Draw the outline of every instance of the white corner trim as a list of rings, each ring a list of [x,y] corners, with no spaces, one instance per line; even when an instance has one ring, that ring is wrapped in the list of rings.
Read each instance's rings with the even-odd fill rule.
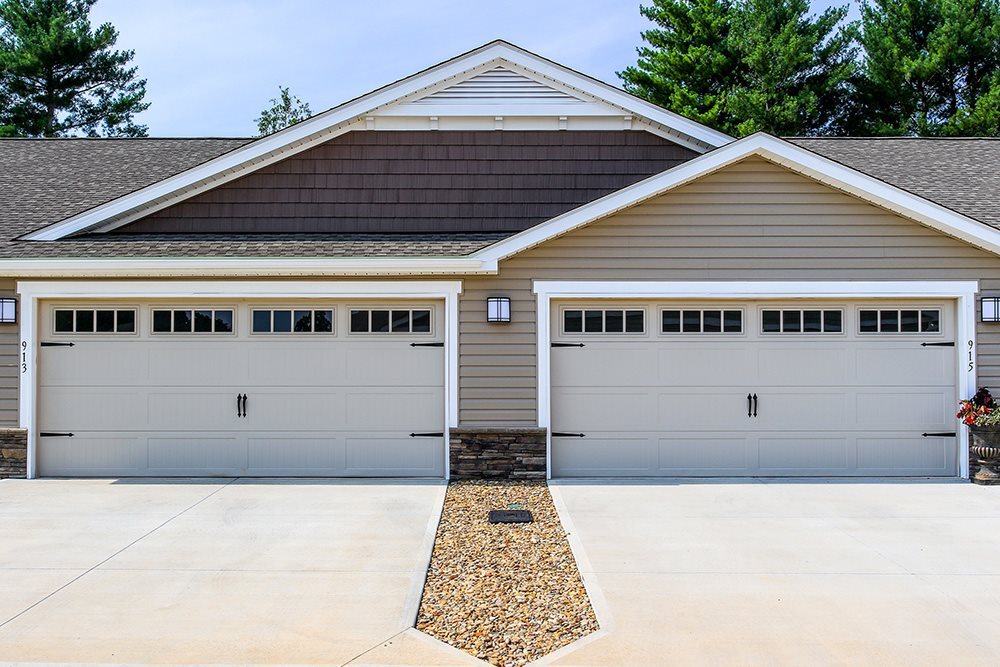
[[[55,240],[109,222],[119,225],[185,198],[302,151],[347,131],[353,123],[361,130],[368,126],[367,117],[427,88],[467,76],[486,67],[506,63],[549,78],[712,147],[732,142],[732,137],[651,104],[603,82],[586,76],[503,41],[494,41],[474,50],[393,83],[268,136],[262,138],[178,174],[25,236],[26,240],[41,241]]]
[[[0,259],[0,277],[26,278],[59,277],[133,277],[182,276],[197,277],[220,276],[318,276],[348,275],[364,276],[377,275],[466,275],[497,272],[497,263],[463,256],[435,258],[420,257],[314,258],[237,258],[227,257],[169,258],[11,259]]]
[[[16,289],[21,298],[20,351],[24,356],[19,389],[19,425],[28,431],[27,475],[29,479],[37,476],[37,384],[36,361],[40,338],[37,326],[40,302],[49,299],[159,299],[348,298],[356,297],[432,299],[444,301],[446,325],[444,333],[445,351],[445,388],[444,437],[445,475],[448,476],[448,430],[458,426],[459,347],[458,300],[463,288],[461,281],[430,280],[386,281],[180,281],[162,282],[138,281],[18,281]]]
[[[532,285],[536,296],[537,346],[538,426],[549,431],[547,443],[547,478],[551,480],[551,301],[559,299],[625,299],[637,298],[660,299],[798,299],[821,298],[865,299],[887,298],[935,298],[950,299],[956,302],[956,335],[955,356],[958,398],[973,395],[977,386],[976,295],[979,290],[979,281],[768,281],[746,282],[724,281],[536,281]],[[958,436],[958,455],[957,468],[962,479],[969,478],[969,431],[956,425]],[[967,361],[970,350],[975,361],[970,369]]]
[[[475,258],[497,261],[681,186],[751,156],[759,156],[828,185],[995,254],[1000,254],[1000,230],[992,227],[776,137],[759,133],[734,142],[568,212],[471,254]]]

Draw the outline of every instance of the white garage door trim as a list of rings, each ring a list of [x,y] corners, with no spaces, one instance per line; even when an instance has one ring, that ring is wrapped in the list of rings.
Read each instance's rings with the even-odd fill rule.
[[[30,480],[36,476],[37,453],[37,379],[34,360],[38,344],[39,301],[50,299],[142,299],[147,298],[170,299],[300,299],[304,298],[321,299],[360,297],[376,299],[406,298],[443,300],[445,313],[445,424],[448,429],[458,426],[458,297],[462,290],[462,281],[417,281],[188,281],[166,282],[134,281],[90,281],[74,282],[52,281],[18,281],[17,290],[21,297],[20,329],[21,365],[19,397],[19,425],[28,431],[27,476]],[[445,433],[445,462],[449,460],[449,436]]]
[[[975,296],[979,288],[978,281],[897,281],[705,282],[600,281],[534,281],[533,290],[537,297],[537,337],[538,427],[549,429],[551,424],[551,301],[555,299],[700,299],[704,300],[745,299],[860,299],[925,298],[952,299],[956,301],[956,341],[965,341],[956,345],[956,363],[959,370],[957,390],[960,396],[970,396],[976,389]],[[958,469],[962,478],[969,477],[968,442],[968,429],[958,429],[959,447]],[[551,433],[547,445],[547,478],[551,479]]]

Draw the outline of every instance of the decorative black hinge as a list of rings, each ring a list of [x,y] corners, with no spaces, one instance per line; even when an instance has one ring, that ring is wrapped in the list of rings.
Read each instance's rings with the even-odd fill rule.
[[[576,347],[582,348],[586,345],[583,343],[572,343],[556,342],[551,343],[551,347],[555,348]]]
[[[71,347],[76,345],[72,342],[61,342],[43,341],[39,343],[41,347]]]
[[[412,347],[444,347],[444,342],[430,342],[420,343],[414,342],[409,344]]]
[[[586,437],[584,433],[562,432],[552,432],[551,435],[553,437],[577,437],[581,438]]]
[[[38,437],[74,437],[74,433],[70,432],[40,432]]]
[[[423,432],[421,433],[410,433],[409,436],[412,437],[443,437],[445,433],[441,432]]]
[[[954,347],[956,342],[952,341],[950,342],[932,342],[928,343],[928,342],[921,343],[921,347]]]
[[[954,437],[958,434],[954,432],[929,432],[921,433],[922,437]]]

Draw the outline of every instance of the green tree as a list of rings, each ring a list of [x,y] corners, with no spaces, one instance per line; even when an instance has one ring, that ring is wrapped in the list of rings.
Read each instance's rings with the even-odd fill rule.
[[[855,65],[854,25],[843,23],[848,7],[828,9],[816,17],[810,14],[809,0],[653,0],[654,5],[639,10],[657,26],[641,34],[647,45],[639,48],[639,63],[619,73],[628,91],[727,133],[740,136],[762,130],[777,134],[816,134],[839,126]]]
[[[279,86],[280,96],[270,100],[271,106],[261,112],[255,120],[258,128],[258,136],[264,136],[275,132],[306,119],[312,115],[309,105],[290,93],[288,87]]]
[[[974,134],[998,134],[996,114],[998,75],[1000,71],[1000,2],[996,0],[871,0],[862,4],[860,41],[864,53],[857,83],[858,95],[853,107],[851,131],[858,134],[927,136]]]
[[[657,26],[640,33],[647,45],[638,47],[638,63],[618,73],[627,91],[674,112],[723,131],[733,131],[738,122],[729,104],[729,97],[739,81],[739,56],[732,47],[729,35],[735,13],[733,0],[655,0],[651,6],[640,6],[640,13]]]
[[[97,0],[0,0],[0,124],[7,133],[22,136],[145,136],[147,127],[134,123],[134,116],[150,106],[144,100],[146,80],[136,78],[137,68],[129,66],[135,54],[130,50],[113,50],[119,34],[109,22],[92,29],[88,13]]]

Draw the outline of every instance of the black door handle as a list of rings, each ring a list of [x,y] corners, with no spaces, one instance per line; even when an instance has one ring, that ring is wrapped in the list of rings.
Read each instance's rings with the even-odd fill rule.
[[[752,417],[752,398],[751,394],[748,393],[747,398],[748,403],[747,406],[747,410],[748,410],[747,414],[748,418]]]
[[[237,417],[240,418],[243,416],[242,413],[241,402],[242,396],[238,393],[236,398],[237,406]]]
[[[753,397],[753,417],[757,418],[758,398],[757,396],[754,392]]]
[[[245,393],[242,395],[243,409],[243,417],[246,418],[247,416],[247,396]]]

